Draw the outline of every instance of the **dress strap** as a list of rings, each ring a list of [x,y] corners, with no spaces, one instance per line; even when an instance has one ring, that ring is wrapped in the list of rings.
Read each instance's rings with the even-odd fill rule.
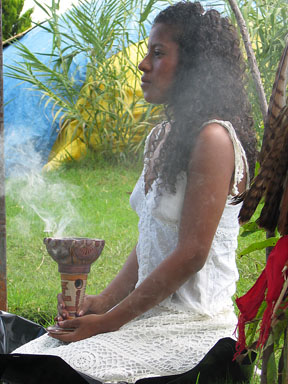
[[[163,131],[165,132],[166,126],[167,126],[167,122],[165,121],[159,124],[158,124],[154,127],[152,129],[146,138],[145,142],[144,151],[144,167],[143,172],[144,170],[144,175],[147,175],[148,169],[150,164],[151,152],[151,140],[158,140]]]
[[[245,170],[247,175],[246,186],[248,190],[250,181],[249,172],[249,168],[247,159],[246,154],[240,141],[237,136],[234,128],[230,122],[221,120],[214,119],[206,122],[201,126],[203,127],[212,123],[217,123],[224,127],[228,132],[234,147],[235,160],[234,181],[232,189],[232,195],[238,195],[239,193],[237,186],[240,183],[244,176]]]

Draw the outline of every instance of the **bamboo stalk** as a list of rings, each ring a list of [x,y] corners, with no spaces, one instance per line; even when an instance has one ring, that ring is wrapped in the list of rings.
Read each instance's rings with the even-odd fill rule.
[[[268,106],[266,98],[265,93],[261,79],[260,73],[254,52],[252,48],[251,42],[245,21],[239,8],[235,0],[228,0],[231,8],[234,13],[241,33],[245,47],[250,68],[254,81],[259,100],[259,102],[263,118],[263,121],[265,121],[267,114],[268,110]]]
[[[3,102],[3,59],[2,36],[2,1],[0,0],[0,37],[1,41],[0,48],[0,310],[7,311],[7,288],[6,255],[6,220],[5,197],[5,178],[4,155],[4,125]]]

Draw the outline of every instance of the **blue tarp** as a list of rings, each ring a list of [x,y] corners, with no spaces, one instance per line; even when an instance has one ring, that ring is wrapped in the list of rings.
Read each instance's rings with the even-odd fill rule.
[[[22,61],[15,43],[4,48],[3,54],[4,72],[4,117],[5,139],[5,168],[8,175],[15,170],[23,167],[28,169],[41,166],[46,163],[51,148],[56,138],[59,118],[53,123],[52,110],[52,103],[45,108],[45,104],[46,100],[40,100],[42,95],[39,91],[31,90],[31,84],[24,82],[5,76],[5,65],[13,65]],[[52,49],[52,40],[53,36],[41,27],[36,27],[21,38],[21,43],[34,53],[44,54],[51,53]],[[79,84],[84,82],[85,78],[85,58],[79,54],[72,64],[72,70],[79,68],[76,79]],[[41,61],[50,67],[51,60],[50,56],[41,56]]]

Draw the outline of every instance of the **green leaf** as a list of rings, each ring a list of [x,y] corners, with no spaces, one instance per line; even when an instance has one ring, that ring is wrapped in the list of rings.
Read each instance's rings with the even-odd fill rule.
[[[281,319],[282,320],[278,320],[272,329],[273,342],[278,346],[280,342],[280,341],[283,337],[283,335],[285,332],[287,328],[288,314],[287,310],[286,309],[285,313]]]
[[[258,173],[260,168],[260,164],[257,160],[255,166],[255,175],[253,176],[257,176]]]
[[[146,20],[148,16],[152,9],[152,8],[157,0],[156,1],[154,0],[149,0],[149,1],[145,8],[141,13],[139,22],[142,23]]]
[[[243,225],[242,225],[241,229],[242,229],[240,236],[243,237],[245,237],[253,233],[260,231],[264,232],[265,231],[264,229],[259,227],[256,221],[251,221],[247,223]]]
[[[257,342],[258,337],[257,330],[260,322],[262,318],[264,312],[267,307],[267,303],[264,299],[259,308],[256,316],[254,320],[250,322],[247,329],[245,333],[246,335],[247,345],[250,346],[255,343],[256,340]]]
[[[275,356],[275,352],[273,351],[270,356],[267,365],[267,383],[272,384],[277,384],[277,369]]]
[[[275,246],[279,238],[277,237],[271,237],[271,238],[261,241],[253,243],[243,250],[242,249],[239,253],[238,251],[238,256],[242,257],[242,256],[258,250],[258,251],[266,248]]]
[[[41,8],[43,12],[47,14],[48,17],[51,17],[51,13],[49,11],[50,7],[41,4],[39,1],[35,0],[34,0],[35,4],[40,8]]]

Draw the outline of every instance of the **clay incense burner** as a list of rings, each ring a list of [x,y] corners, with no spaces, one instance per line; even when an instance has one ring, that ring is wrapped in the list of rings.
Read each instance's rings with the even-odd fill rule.
[[[74,318],[84,298],[86,288],[87,278],[92,263],[96,261],[100,255],[104,247],[105,241],[100,239],[80,238],[50,238],[48,237],[43,240],[49,254],[58,264],[58,269],[61,275],[61,281],[62,293],[66,308],[69,313],[69,318]]]

